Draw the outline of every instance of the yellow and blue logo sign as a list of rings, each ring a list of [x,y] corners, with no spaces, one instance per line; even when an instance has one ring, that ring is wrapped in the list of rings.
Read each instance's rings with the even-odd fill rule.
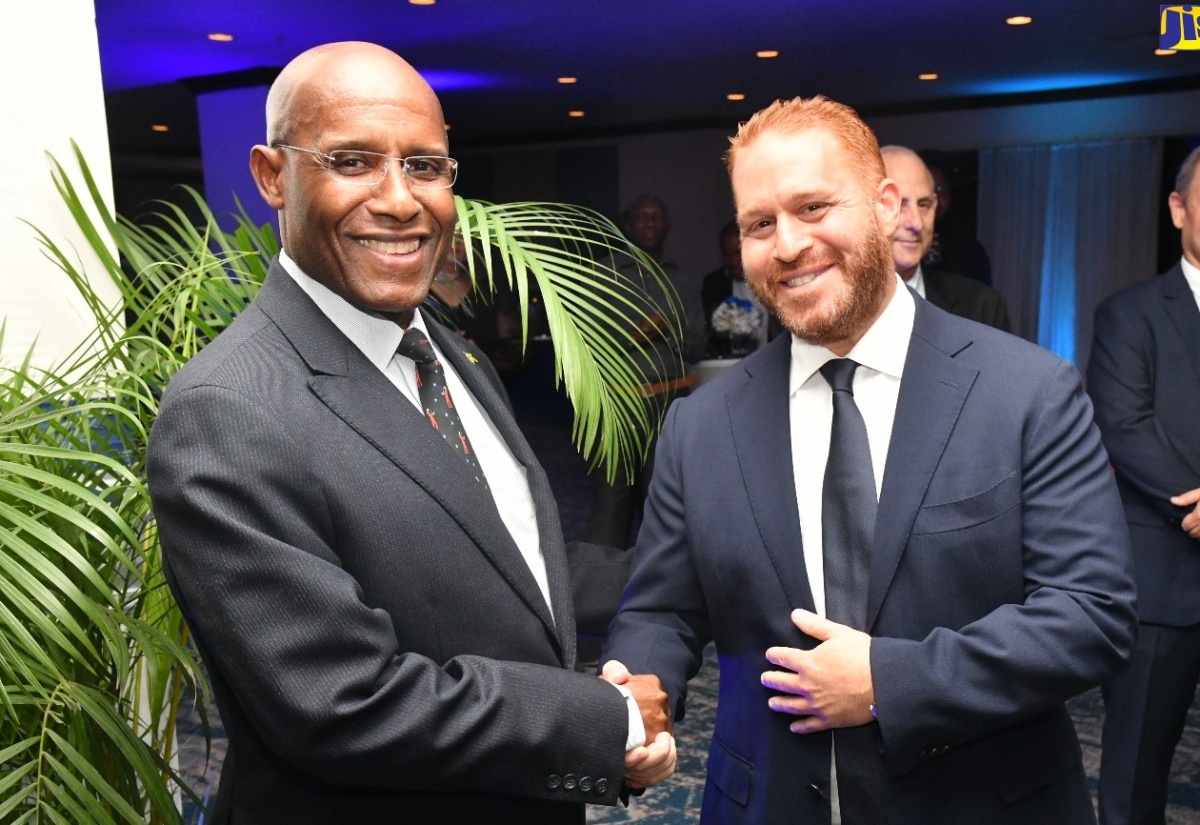
[[[1200,5],[1160,5],[1160,48],[1176,50],[1200,50]]]

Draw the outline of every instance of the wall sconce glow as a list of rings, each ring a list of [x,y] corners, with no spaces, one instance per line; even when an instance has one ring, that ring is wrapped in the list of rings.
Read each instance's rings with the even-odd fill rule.
[[[1167,56],[1176,54],[1178,50],[1172,49],[1166,49],[1160,48],[1155,50],[1155,55],[1160,56]]]
[[[462,89],[485,88],[497,85],[497,81],[493,78],[486,75],[464,72],[421,69],[421,75],[435,91]]]
[[[760,50],[756,52],[756,57],[764,59],[774,58],[779,56],[779,50]]]
[[[1016,16],[1008,17],[1005,22],[1012,26],[1019,26],[1031,24],[1033,20],[1032,16],[1018,15]]]
[[[207,35],[207,39],[218,42],[229,42],[233,41],[234,37],[232,34],[224,33],[211,33]]]
[[[731,93],[726,95],[727,100],[734,101],[740,101],[745,99],[746,95],[741,93]]]
[[[155,132],[164,133],[169,131],[169,126],[165,124],[153,124],[150,129]]]
[[[577,77],[564,76],[556,78],[559,84],[573,84],[577,83]]]
[[[573,118],[581,118],[585,116],[585,112],[582,110],[572,110],[568,112],[569,116]]]
[[[918,75],[919,80],[926,81],[936,81],[940,76],[936,73],[923,73]]]

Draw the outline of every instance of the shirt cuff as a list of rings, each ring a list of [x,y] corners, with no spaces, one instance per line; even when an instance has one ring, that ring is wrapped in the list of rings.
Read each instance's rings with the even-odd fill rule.
[[[626,746],[626,752],[646,744],[646,734],[639,707],[630,690],[622,685],[613,685],[625,697],[628,714],[628,732]]]

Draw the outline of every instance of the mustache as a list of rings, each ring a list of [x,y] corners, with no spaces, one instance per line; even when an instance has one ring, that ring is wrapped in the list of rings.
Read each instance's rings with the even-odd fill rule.
[[[822,271],[833,266],[837,266],[844,269],[846,262],[846,256],[842,251],[825,250],[815,253],[808,253],[797,259],[786,263],[775,261],[770,266],[771,281],[783,281],[798,277],[805,272]]]

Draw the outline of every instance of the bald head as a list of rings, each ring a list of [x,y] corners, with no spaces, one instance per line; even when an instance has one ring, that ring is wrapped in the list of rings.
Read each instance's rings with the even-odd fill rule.
[[[905,281],[911,279],[933,242],[937,201],[933,178],[919,155],[908,147],[889,145],[880,149],[887,176],[897,184],[901,199],[900,215],[892,240],[893,260],[897,271]]]
[[[442,109],[434,92],[412,66],[386,48],[360,41],[328,44],[304,52],[287,65],[272,86],[267,100],[268,144],[252,147],[249,164],[263,199],[278,212],[282,249],[304,273],[356,307],[408,326],[452,244],[456,217],[452,175],[439,186],[424,178],[410,179],[409,161],[420,157],[452,170]],[[368,168],[379,174],[361,174]]]
[[[293,142],[298,132],[315,108],[341,105],[348,101],[367,103],[373,101],[392,102],[399,99],[410,99],[419,105],[431,106],[441,118],[441,107],[433,90],[414,68],[394,52],[376,44],[350,41],[326,44],[304,51],[285,66],[269,90],[266,107],[267,145]]]

